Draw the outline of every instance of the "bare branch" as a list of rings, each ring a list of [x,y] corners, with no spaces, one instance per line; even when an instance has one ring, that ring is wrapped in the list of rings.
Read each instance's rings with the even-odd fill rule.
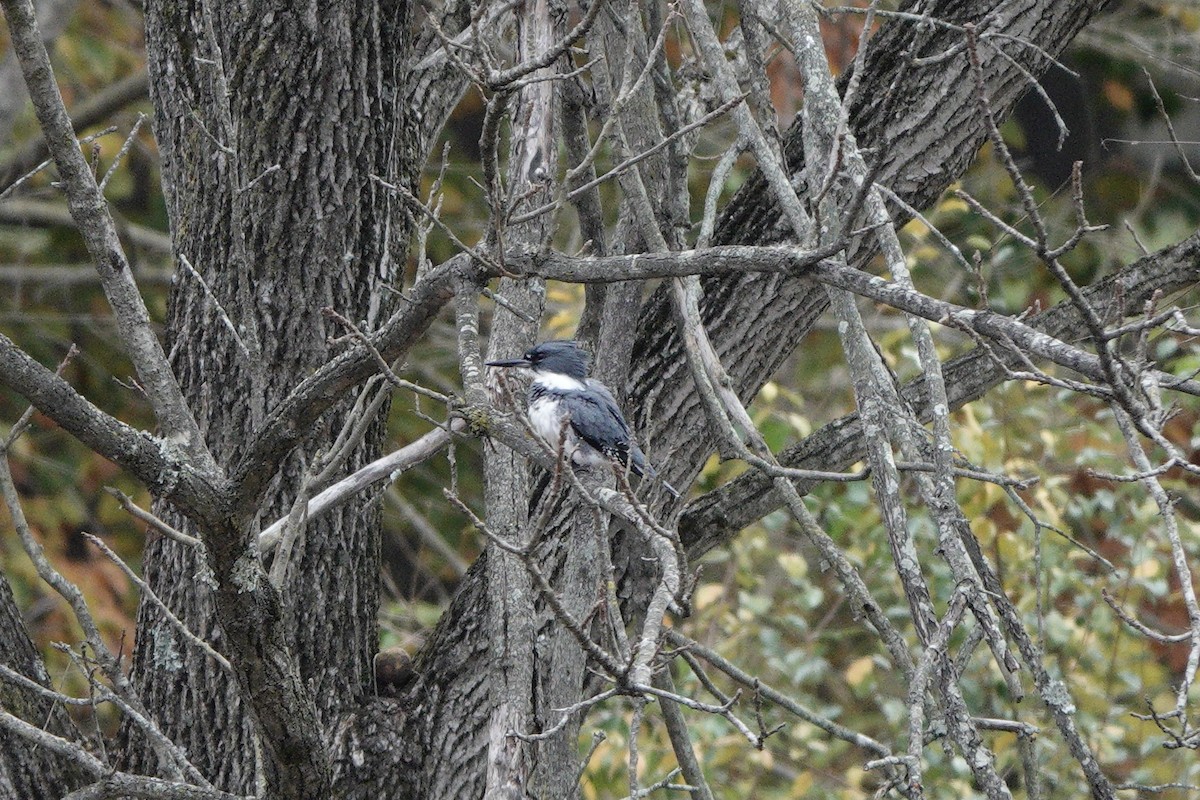
[[[393,482],[405,472],[429,459],[447,445],[455,432],[460,432],[466,428],[466,423],[459,418],[449,423],[446,429],[439,428],[425,434],[417,440],[362,467],[321,492],[308,501],[306,514],[309,520],[316,518],[342,505],[358,494],[371,489],[385,482]],[[272,551],[288,518],[283,517],[262,530],[258,537],[259,550],[264,554]]]
[[[689,784],[694,787],[692,797],[698,800],[713,800],[714,796],[705,778],[702,767],[694,752],[688,727],[676,703],[666,702],[660,704],[669,737],[682,773]],[[655,673],[654,686],[672,694],[677,693],[668,668]]]
[[[204,652],[227,672],[232,672],[232,667],[226,658],[214,649],[213,646],[190,630],[171,610],[162,599],[157,596],[146,582],[140,577],[101,539],[93,534],[82,534],[111,561],[136,585],[145,597],[162,611],[166,619],[186,638]]]
[[[1113,409],[1119,429],[1124,437],[1134,467],[1143,474],[1142,483],[1158,508],[1163,524],[1163,532],[1170,546],[1173,567],[1180,584],[1182,595],[1187,612],[1191,644],[1185,669],[1177,691],[1175,713],[1183,722],[1183,735],[1187,734],[1187,711],[1189,690],[1195,681],[1197,672],[1200,667],[1200,600],[1198,600],[1192,573],[1179,529],[1173,503],[1156,476],[1150,474],[1151,468],[1149,460],[1135,432],[1135,426],[1125,410],[1114,405]]]
[[[149,82],[148,73],[144,67],[136,72],[106,87],[77,105],[71,115],[71,127],[76,130],[88,129],[98,124],[120,109],[147,98]],[[0,186],[6,191],[11,188],[17,177],[32,170],[47,157],[49,152],[46,140],[38,136],[19,148],[7,161],[0,165]]]
[[[127,469],[157,494],[175,500],[182,507],[202,516],[205,510],[212,511],[215,500],[213,486],[209,479],[198,474],[190,464],[176,458],[166,443],[128,426],[103,412],[81,396],[65,381],[35,361],[0,333],[0,383],[11,388],[91,449]]]
[[[119,660],[106,646],[81,591],[50,564],[26,520],[9,466],[7,450],[0,452],[0,491],[24,550],[34,564],[39,577],[52,587],[68,604],[81,627],[88,645],[97,656],[101,667],[114,689],[112,700],[133,716],[146,721],[150,716],[124,673]],[[166,740],[151,736],[151,742],[170,777],[182,779],[185,770],[204,781]]]

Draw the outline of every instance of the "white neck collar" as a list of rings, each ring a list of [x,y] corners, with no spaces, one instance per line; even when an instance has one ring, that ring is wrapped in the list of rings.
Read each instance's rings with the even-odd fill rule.
[[[534,383],[548,389],[561,391],[572,390],[582,390],[586,387],[583,382],[575,378],[559,373],[535,373],[534,379]]]

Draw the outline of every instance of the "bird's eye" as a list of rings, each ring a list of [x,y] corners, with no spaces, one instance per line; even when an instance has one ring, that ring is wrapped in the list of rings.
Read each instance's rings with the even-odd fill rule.
[[[538,360],[536,355],[533,351],[529,351],[524,355],[524,359],[528,361],[534,361]]]

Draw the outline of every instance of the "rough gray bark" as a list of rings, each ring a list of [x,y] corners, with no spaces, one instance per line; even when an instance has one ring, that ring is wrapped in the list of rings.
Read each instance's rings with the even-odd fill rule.
[[[173,365],[214,455],[227,469],[235,465],[268,411],[301,379],[333,355],[328,339],[346,334],[320,313],[326,306],[373,329],[388,311],[386,291],[403,261],[407,235],[394,201],[370,176],[410,186],[420,165],[411,158],[411,116],[395,99],[406,62],[408,11],[404,4],[333,2],[303,12],[286,3],[249,9],[236,2],[161,3],[147,6],[147,39],[157,133],[176,253],[203,275],[212,296],[189,274],[181,274],[171,298],[167,333]],[[369,496],[309,525],[281,588],[289,649],[327,727],[342,709],[362,701],[372,686],[371,659],[377,647],[379,549],[377,509]],[[255,786],[254,740],[242,701],[216,666],[164,624],[155,606],[142,604],[134,671],[140,688],[168,734],[186,748],[219,787],[249,793]],[[170,540],[155,537],[146,549],[145,576],[158,593],[196,632],[223,646],[204,567],[192,552]],[[348,406],[345,401],[316,424],[276,477],[258,513],[264,524],[287,513],[316,450],[334,439]],[[382,425],[376,424],[346,465],[352,469],[378,456]],[[218,317],[217,303],[239,328],[239,344]],[[188,524],[163,506],[163,515],[179,526]]]
[[[75,766],[55,754],[5,730],[0,730],[0,798],[53,797],[63,796],[83,783],[85,777]],[[5,645],[0,651],[0,663],[49,688],[52,683],[40,655],[30,639],[7,579],[0,575],[0,641]],[[0,680],[0,707],[26,720],[46,721],[45,728],[58,736],[70,736],[71,723],[64,709],[41,695],[7,681]]]
[[[535,681],[535,596],[530,577],[519,557],[490,544],[487,571],[490,643],[492,650],[489,687],[488,765],[483,796],[488,800],[523,800],[534,769],[534,747],[512,734],[532,730],[536,700],[530,690]],[[557,83],[545,80],[526,87],[516,95],[507,176],[503,187],[491,186],[493,208],[534,209],[551,199],[550,184],[541,178],[557,174]],[[532,536],[528,514],[531,484],[529,467],[519,455],[505,448],[489,448],[485,454],[485,516],[494,533],[516,548],[526,547]],[[501,279],[499,289],[510,305],[524,313],[524,317],[498,306],[495,312],[487,349],[489,361],[515,357],[534,344],[545,308],[545,281],[524,281]],[[527,3],[517,14],[517,62],[526,61],[547,50],[562,33],[561,14],[548,0]],[[544,217],[503,231],[503,239],[518,247],[537,248],[552,233],[550,218]],[[498,405],[508,402],[494,383],[491,387]],[[546,79],[557,69],[556,65],[534,74]],[[504,218],[502,211],[493,215],[493,221]],[[493,103],[509,94],[493,96]]]

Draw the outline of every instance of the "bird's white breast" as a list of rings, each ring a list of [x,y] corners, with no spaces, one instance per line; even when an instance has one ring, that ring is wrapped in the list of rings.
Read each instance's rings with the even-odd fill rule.
[[[544,396],[533,401],[529,407],[529,419],[535,431],[553,447],[558,446],[562,420],[562,415],[559,411],[559,405],[552,397]]]
[[[576,436],[570,425],[565,426],[566,441],[560,444],[560,434],[564,432],[562,407],[554,393],[540,395],[530,403],[528,409],[529,420],[536,433],[554,448],[571,453],[571,459],[575,464],[588,465],[604,464],[608,461],[603,455]],[[533,382],[552,392],[579,391],[587,389],[583,382],[565,375],[557,374],[539,374]]]

